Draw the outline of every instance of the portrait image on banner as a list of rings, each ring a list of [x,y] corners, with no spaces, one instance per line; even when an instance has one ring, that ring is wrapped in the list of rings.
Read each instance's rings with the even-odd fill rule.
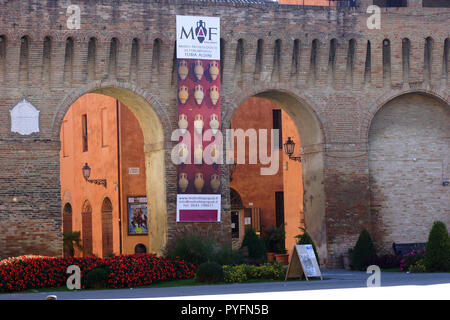
[[[221,184],[220,165],[222,154],[220,94],[220,17],[177,16],[177,71],[178,79],[177,83],[178,111],[178,128],[181,133],[178,143],[178,177],[177,222],[220,222],[220,206]]]
[[[127,197],[128,222],[128,235],[148,235],[148,222],[147,199],[144,195],[140,197]]]

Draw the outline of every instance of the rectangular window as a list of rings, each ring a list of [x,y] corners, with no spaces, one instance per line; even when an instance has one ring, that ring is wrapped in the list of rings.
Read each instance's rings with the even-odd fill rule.
[[[83,152],[87,152],[88,150],[88,139],[87,122],[87,115],[85,114],[83,115],[82,116],[82,142]]]
[[[101,119],[102,141],[102,147],[107,147],[108,145],[108,136],[107,132],[108,126],[108,118],[107,110],[106,108],[102,108],[101,111]]]
[[[281,151],[282,147],[282,114],[281,109],[274,109],[272,110],[273,114],[273,129],[278,129],[279,131],[279,139],[278,146]]]
[[[68,131],[67,124],[67,120],[64,120],[62,124],[62,135],[61,140],[62,144],[61,148],[62,148],[63,157],[67,157],[68,155],[67,135],[67,129]]]

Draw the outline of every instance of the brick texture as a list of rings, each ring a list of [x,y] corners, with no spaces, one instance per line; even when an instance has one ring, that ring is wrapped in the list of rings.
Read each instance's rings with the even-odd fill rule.
[[[440,134],[415,125],[407,128],[432,140],[425,151],[434,156],[420,155],[414,165],[406,168],[393,161],[389,167],[380,166],[381,161],[373,161],[370,146],[380,144],[380,148],[392,152],[390,145],[399,141],[394,138],[378,136],[378,120],[370,136],[369,131],[378,111],[390,113],[383,106],[394,98],[401,110],[411,98],[410,93],[425,95],[427,99],[414,98],[414,116],[443,121],[448,118],[449,102],[448,47],[450,10],[446,8],[423,8],[414,1],[414,6],[403,8],[382,8],[381,30],[368,30],[366,9],[371,0],[361,0],[359,9],[232,2],[126,0],[112,3],[103,1],[72,1],[81,8],[81,29],[67,30],[66,1],[2,1],[0,7],[0,256],[33,253],[58,255],[62,253],[59,169],[59,132],[62,120],[70,105],[83,94],[96,91],[120,98],[127,105],[144,101],[160,121],[163,134],[165,191],[167,237],[189,230],[212,234],[223,241],[230,241],[229,185],[226,165],[222,167],[223,211],[221,224],[177,224],[175,220],[176,198],[176,169],[170,160],[170,135],[177,122],[176,83],[174,75],[175,14],[221,16],[222,57],[223,70],[221,99],[223,128],[229,127],[235,110],[249,97],[256,95],[276,101],[295,121],[302,141],[305,220],[320,248],[321,261],[326,261],[327,267],[341,267],[341,254],[354,244],[363,227],[375,233],[380,246],[394,240],[395,224],[404,231],[399,241],[421,240],[431,220],[448,217],[448,212],[425,195],[418,198],[427,218],[421,219],[417,210],[394,209],[412,212],[414,219],[399,219],[391,209],[393,201],[402,196],[402,208],[406,208],[407,200],[419,191],[412,181],[403,180],[403,187],[390,195],[383,193],[390,182],[390,173],[398,175],[406,169],[423,175],[428,195],[438,186],[436,163],[419,159],[437,159],[440,152],[448,159],[448,152],[435,150],[449,141],[448,119]],[[25,97],[40,110],[40,132],[26,137],[11,133],[9,110]],[[408,78],[403,77],[402,41],[406,37],[410,42]],[[382,64],[383,39],[390,41],[390,66]],[[424,48],[427,36],[432,38],[431,59],[424,59]],[[330,63],[330,42],[336,40],[335,63]],[[404,128],[403,121],[390,117],[394,131]],[[116,55],[109,54],[113,37],[117,39]],[[263,39],[262,51],[256,59],[258,39]],[[409,140],[404,130],[398,136],[401,141]],[[95,39],[95,45],[88,55],[90,38]],[[449,188],[438,191],[448,199]],[[44,46],[44,38],[49,36],[51,46]],[[430,77],[424,77],[424,69],[431,70]],[[134,38],[139,45],[132,50]]]

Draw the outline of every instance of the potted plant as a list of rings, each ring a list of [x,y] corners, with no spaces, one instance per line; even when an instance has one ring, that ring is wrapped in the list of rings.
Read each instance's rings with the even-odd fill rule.
[[[276,249],[278,240],[277,237],[277,228],[273,226],[269,226],[271,227],[266,228],[263,233],[263,237],[265,245],[267,251],[267,255],[268,261],[274,261],[275,259]]]
[[[285,230],[284,225],[279,226],[281,227],[276,228],[276,239],[277,239],[275,251],[275,257],[276,261],[280,262],[284,265],[287,265],[289,260],[289,255],[285,247]]]

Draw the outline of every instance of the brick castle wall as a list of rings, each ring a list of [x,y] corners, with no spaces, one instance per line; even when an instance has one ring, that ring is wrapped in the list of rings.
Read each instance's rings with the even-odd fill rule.
[[[176,168],[170,163],[171,131],[177,126],[176,93],[176,75],[174,66],[175,14],[221,16],[222,58],[222,110],[223,128],[229,127],[234,112],[249,96],[262,95],[279,103],[295,121],[301,138],[305,161],[303,165],[305,223],[312,221],[316,240],[329,267],[341,267],[340,257],[355,241],[363,227],[375,232],[375,239],[383,239],[377,232],[391,232],[388,227],[380,224],[391,222],[378,218],[382,213],[371,214],[370,198],[375,198],[387,208],[386,200],[370,193],[369,129],[378,110],[395,97],[406,99],[405,94],[413,92],[431,97],[419,103],[433,104],[438,102],[448,110],[448,68],[449,36],[447,27],[450,14],[449,8],[423,8],[415,2],[408,8],[387,8],[382,10],[381,30],[368,29],[366,8],[372,1],[362,0],[360,8],[344,9],[320,7],[281,5],[274,3],[260,4],[183,1],[120,1],[113,4],[97,1],[78,1],[81,11],[81,29],[67,30],[65,1],[45,1],[29,0],[2,2],[0,13],[0,123],[0,256],[30,253],[61,254],[61,212],[59,174],[59,130],[64,115],[76,98],[88,92],[99,91],[119,98],[127,105],[145,102],[160,121],[164,142],[156,148],[163,148],[165,163],[163,170],[166,208],[160,215],[166,221],[167,237],[188,230],[212,234],[226,242],[230,236],[228,178],[226,166],[222,167],[223,199],[223,223],[210,225],[200,224],[179,224],[175,223],[176,193]],[[40,110],[40,133],[25,137],[10,132],[9,110],[24,97]],[[440,141],[449,135],[448,127],[443,129],[444,136],[436,139]],[[443,216],[429,210],[428,214],[437,219]],[[448,194],[448,188],[439,190],[444,198]],[[410,41],[406,49],[402,44],[405,37]],[[111,43],[117,43],[115,54],[111,50]],[[407,189],[403,196],[409,198],[412,191]]]

